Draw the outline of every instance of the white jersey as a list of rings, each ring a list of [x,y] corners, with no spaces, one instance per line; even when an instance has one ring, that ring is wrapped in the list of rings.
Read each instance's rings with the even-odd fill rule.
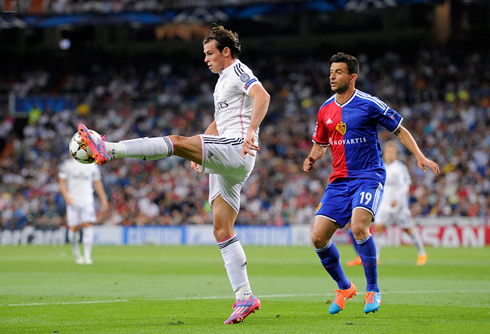
[[[75,205],[82,204],[90,204],[94,203],[94,191],[93,182],[101,180],[101,173],[99,167],[95,164],[82,164],[76,161],[72,158],[65,160],[61,166],[59,174],[59,178],[64,179],[66,183],[68,194]]]
[[[251,70],[244,64],[240,60],[236,59],[234,63],[220,73],[214,92],[215,114],[214,116],[216,123],[219,136],[230,138],[245,138],[252,117],[253,99],[248,95],[252,86],[260,83]],[[256,131],[255,143],[258,143],[258,130]]]
[[[379,211],[383,211],[400,212],[408,210],[408,196],[411,179],[407,167],[400,160],[396,160],[386,166],[386,179],[382,199],[380,204]],[[392,204],[396,199],[397,205],[392,208]]]

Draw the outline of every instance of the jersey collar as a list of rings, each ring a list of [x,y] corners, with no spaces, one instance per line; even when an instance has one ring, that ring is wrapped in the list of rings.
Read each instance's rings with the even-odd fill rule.
[[[229,73],[233,68],[236,65],[240,62],[238,58],[234,60],[234,62],[220,73],[219,72],[220,77],[221,75],[225,75]]]
[[[354,92],[354,93],[350,99],[343,104],[338,103],[336,99],[336,97],[334,100],[337,105],[341,107],[343,107],[350,103],[354,98],[356,95],[358,90],[356,88]]]

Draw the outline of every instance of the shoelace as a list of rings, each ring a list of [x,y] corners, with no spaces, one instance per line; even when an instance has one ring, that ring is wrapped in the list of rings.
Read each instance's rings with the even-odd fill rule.
[[[373,292],[366,292],[365,295],[366,303],[373,303],[374,301],[375,293]]]
[[[338,299],[341,298],[343,299],[342,290],[338,289],[337,289],[333,291],[337,293],[337,294],[335,298],[334,302],[337,302]]]

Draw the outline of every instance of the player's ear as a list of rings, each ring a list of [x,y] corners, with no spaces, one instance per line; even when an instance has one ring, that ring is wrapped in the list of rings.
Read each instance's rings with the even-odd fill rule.
[[[222,51],[223,52],[221,52],[223,56],[227,56],[231,55],[231,51],[229,47],[225,47]]]

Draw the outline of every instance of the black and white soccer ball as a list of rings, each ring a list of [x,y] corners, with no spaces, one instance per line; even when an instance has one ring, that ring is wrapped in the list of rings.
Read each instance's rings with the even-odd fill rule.
[[[87,145],[83,143],[81,135],[79,132],[76,132],[71,139],[69,143],[69,151],[73,158],[77,161],[84,164],[91,164],[95,162],[95,158],[93,156],[92,150]],[[89,130],[93,136],[100,138],[100,136],[97,132],[93,130]]]

